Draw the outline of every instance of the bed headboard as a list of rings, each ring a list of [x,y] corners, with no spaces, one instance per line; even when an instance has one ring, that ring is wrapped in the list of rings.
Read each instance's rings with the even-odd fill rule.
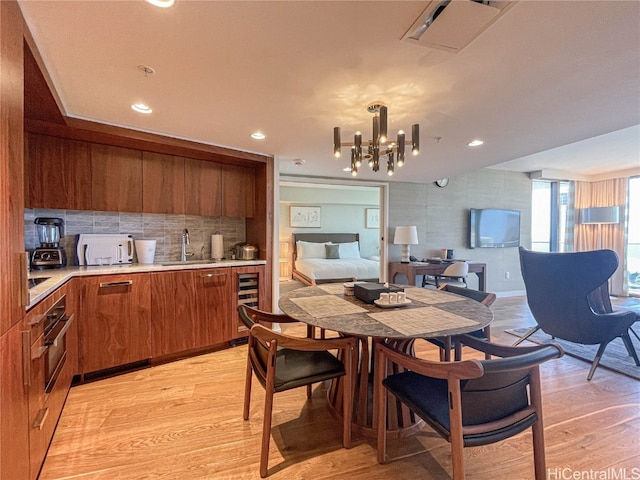
[[[359,233],[293,233],[293,261],[297,258],[296,242],[301,241],[319,243],[331,242],[336,243],[346,243],[355,241],[359,241]]]

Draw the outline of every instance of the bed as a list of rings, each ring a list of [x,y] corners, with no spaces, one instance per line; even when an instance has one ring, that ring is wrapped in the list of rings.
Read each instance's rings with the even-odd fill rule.
[[[360,257],[359,244],[359,233],[299,233],[293,235],[293,255],[292,259],[293,271],[293,277],[308,285],[315,285],[319,283],[360,280],[377,281],[379,277],[379,261]]]

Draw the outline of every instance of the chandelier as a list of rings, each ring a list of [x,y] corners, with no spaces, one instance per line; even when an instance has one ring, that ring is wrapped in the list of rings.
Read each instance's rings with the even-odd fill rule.
[[[413,155],[417,155],[419,151],[419,124],[414,124],[411,128],[411,140],[406,142],[404,131],[398,130],[396,142],[390,142],[388,138],[387,125],[387,108],[382,102],[374,102],[367,107],[368,112],[374,114],[372,139],[365,142],[364,147],[367,153],[363,153],[363,143],[361,131],[357,131],[354,136],[354,141],[342,143],[340,127],[334,127],[334,154],[335,158],[340,158],[342,147],[351,147],[351,174],[355,177],[364,159],[374,172],[379,171],[381,157],[386,157],[387,167],[387,173],[390,177],[394,172],[395,166],[402,167],[405,161],[405,147],[410,144]]]

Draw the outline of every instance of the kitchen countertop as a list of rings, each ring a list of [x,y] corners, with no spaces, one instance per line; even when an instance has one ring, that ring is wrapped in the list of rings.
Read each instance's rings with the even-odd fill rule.
[[[192,260],[185,262],[170,262],[150,264],[141,264],[137,263],[121,265],[97,266],[75,266],[56,269],[32,270],[28,278],[37,278],[48,277],[48,279],[29,289],[29,304],[27,310],[31,308],[70,279],[74,277],[116,274],[128,274],[154,272],[197,269],[265,265],[266,260],[227,260],[215,261],[207,260],[197,261]]]

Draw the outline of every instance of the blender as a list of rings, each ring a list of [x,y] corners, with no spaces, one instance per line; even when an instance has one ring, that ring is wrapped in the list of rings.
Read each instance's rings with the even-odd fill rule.
[[[33,269],[60,268],[66,266],[67,260],[65,251],[60,242],[64,235],[64,221],[60,218],[37,217],[35,221],[40,246],[33,251],[31,258],[31,266]]]

